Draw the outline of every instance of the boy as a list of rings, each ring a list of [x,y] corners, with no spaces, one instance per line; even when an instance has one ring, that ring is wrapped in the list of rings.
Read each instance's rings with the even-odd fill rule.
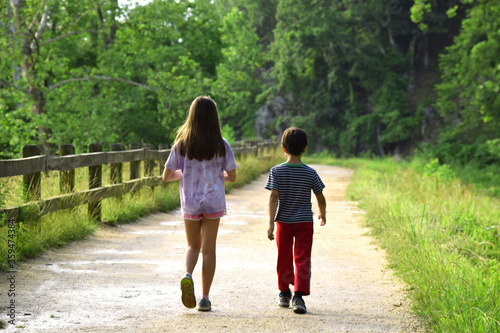
[[[285,163],[273,167],[269,173],[265,188],[271,191],[269,201],[269,217],[268,238],[273,241],[274,237],[275,220],[277,222],[276,239],[278,250],[277,270],[279,293],[279,307],[289,307],[292,296],[289,285],[294,285],[294,296],[292,302],[293,312],[303,314],[307,312],[302,296],[310,295],[310,267],[313,232],[313,216],[311,200],[311,189],[316,196],[320,212],[319,217],[321,226],[326,225],[326,201],[322,192],[325,186],[314,169],[302,163],[301,156],[305,153],[308,143],[306,133],[299,128],[291,127],[286,130],[282,137],[282,149],[287,159]]]

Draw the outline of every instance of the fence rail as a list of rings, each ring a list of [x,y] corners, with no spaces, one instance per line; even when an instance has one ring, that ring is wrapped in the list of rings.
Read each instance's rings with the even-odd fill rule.
[[[163,185],[162,176],[163,166],[170,153],[170,149],[163,149],[165,145],[160,145],[160,149],[155,151],[151,144],[139,149],[140,144],[134,142],[127,151],[123,144],[113,144],[110,152],[102,152],[102,144],[90,144],[88,154],[74,154],[74,147],[70,145],[64,145],[60,147],[60,156],[50,156],[40,155],[41,149],[36,146],[24,146],[22,159],[0,160],[0,177],[23,176],[24,185],[27,189],[28,203],[16,207],[0,208],[0,217],[4,216],[17,222],[32,218],[38,218],[43,215],[59,210],[87,204],[89,215],[97,221],[101,221],[101,200],[136,191],[144,187],[153,187]],[[61,195],[42,200],[40,199],[41,187],[41,173],[46,171],[60,171],[60,187]],[[272,142],[251,141],[240,143],[240,147],[235,146],[233,150],[237,158],[247,154],[254,154],[258,156],[266,155],[277,144]],[[75,175],[74,170],[83,167],[89,167],[89,190],[74,192]],[[102,165],[111,165],[110,179],[111,185],[102,186]],[[122,182],[122,163],[130,163],[130,181]],[[144,177],[139,178],[139,163],[144,161]],[[155,162],[159,160],[159,168],[155,171]]]

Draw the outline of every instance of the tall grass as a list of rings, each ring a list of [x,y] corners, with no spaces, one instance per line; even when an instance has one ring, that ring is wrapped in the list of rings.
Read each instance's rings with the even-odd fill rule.
[[[153,188],[145,187],[138,192],[126,194],[120,197],[110,198],[102,201],[102,219],[104,223],[111,225],[116,225],[122,223],[128,223],[133,222],[140,217],[156,212],[166,212],[174,209],[180,204],[179,193],[179,181],[172,183],[166,183],[161,186]]]
[[[347,192],[351,199],[360,201],[367,217],[366,222],[380,243],[388,252],[392,265],[410,286],[416,312],[429,323],[430,328],[436,332],[500,332],[500,199],[492,196],[470,184],[465,185],[457,178],[450,167],[435,165],[435,162],[423,163],[417,160],[411,162],[397,162],[392,159],[378,160],[353,160],[346,161],[329,160],[328,164],[341,164],[357,168]]]
[[[17,261],[35,257],[50,248],[63,246],[71,241],[84,238],[95,231],[100,226],[88,219],[87,206],[82,206],[72,209],[56,212],[43,216],[39,221],[32,221],[20,222],[16,224],[16,253]],[[179,181],[152,188],[142,188],[139,192],[125,194],[118,198],[110,198],[102,201],[102,220],[109,225],[133,222],[142,216],[160,211],[169,211],[179,206]],[[235,183],[226,183],[226,192],[234,188],[241,186],[255,179],[261,174],[268,171],[273,165],[282,162],[282,154],[276,153],[269,157],[263,158],[247,155],[238,160],[237,178]],[[21,204],[23,200],[22,177],[0,178],[0,203],[2,207],[9,207]],[[59,176],[57,172],[44,174],[42,182],[42,198],[59,195]],[[1,224],[0,231],[0,270],[8,270],[8,228],[4,225],[5,221],[0,219]],[[76,191],[86,190],[88,185],[87,175],[88,171],[82,168],[76,170]],[[107,182],[109,170],[106,166],[103,171],[104,186]],[[127,173],[127,165],[124,163],[124,181],[128,180]]]
[[[16,263],[25,259],[35,257],[49,248],[60,247],[68,242],[76,239],[80,239],[91,233],[97,228],[97,224],[93,223],[87,218],[86,209],[82,207],[74,209],[56,212],[42,217],[39,221],[32,221],[20,222],[16,224],[15,241]],[[9,270],[7,258],[9,247],[9,237],[7,225],[6,227],[3,220],[0,229],[0,270]]]

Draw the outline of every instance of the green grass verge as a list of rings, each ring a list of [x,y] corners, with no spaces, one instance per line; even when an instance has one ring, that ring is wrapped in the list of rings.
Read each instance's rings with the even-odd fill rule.
[[[427,163],[418,160],[397,162],[393,159],[373,160],[337,160],[323,156],[319,158],[308,158],[307,163],[323,163],[348,167],[356,170],[348,190],[349,199],[359,201],[366,214],[366,223],[382,247],[386,249],[394,270],[408,283],[415,310],[434,332],[500,332],[500,199],[494,196],[494,192],[484,191],[484,187],[461,181],[450,167],[436,165],[434,161]],[[484,178],[484,174],[479,176],[470,175],[468,180]]]
[[[85,238],[100,226],[88,219],[86,205],[74,209],[55,212],[44,216],[38,221],[29,221],[16,223],[15,246],[9,246],[9,239],[8,227],[1,220],[0,235],[0,270],[9,270],[8,260],[9,250],[15,249],[17,262],[30,258],[34,258],[50,248],[60,247],[72,241]],[[106,199],[102,201],[102,219],[106,224],[111,225],[134,222],[140,217],[156,212],[173,210],[179,206],[179,181],[152,188],[142,188],[139,192],[126,194],[119,198]],[[235,183],[226,183],[226,192],[250,182],[269,170],[273,165],[283,162],[283,155],[277,152],[273,155],[265,158],[258,158],[254,156],[245,156],[238,160],[237,178]],[[4,207],[23,200],[14,196],[6,197],[7,182],[11,192],[22,192],[20,184],[11,179],[4,179],[0,186],[0,204]],[[59,176],[55,175],[45,175],[45,181],[42,187],[48,193],[57,194]],[[85,170],[77,172],[77,178],[85,183]],[[80,190],[84,190],[83,186]]]
[[[8,270],[13,268],[8,266],[8,255],[15,251],[15,263],[28,258],[33,258],[42,253],[47,249],[60,247],[68,242],[76,239],[80,239],[91,233],[97,228],[97,224],[90,221],[87,217],[86,211],[82,207],[71,210],[59,211],[42,217],[39,221],[29,221],[17,223],[15,229],[15,237],[10,237],[7,226],[0,227],[0,270]]]

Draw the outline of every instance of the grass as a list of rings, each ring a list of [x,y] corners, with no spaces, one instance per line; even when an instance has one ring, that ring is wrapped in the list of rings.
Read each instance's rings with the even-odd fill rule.
[[[23,176],[13,176],[15,177],[0,178],[0,188],[4,187],[3,203],[2,207],[12,207],[25,203],[25,198],[23,184]],[[60,195],[60,172],[58,171],[41,172],[41,200]],[[88,178],[88,168],[77,168],[75,171],[75,187],[74,191],[77,192],[88,190],[89,181]],[[106,186],[111,184],[110,175],[110,165],[103,165],[102,172],[102,186]],[[130,181],[130,163],[123,163],[122,176],[122,181]],[[140,175],[144,175],[144,163],[141,162]]]
[[[366,214],[366,222],[379,244],[386,249],[393,267],[409,285],[415,311],[428,323],[430,329],[436,332],[500,332],[500,198],[494,196],[494,192],[471,182],[465,183],[457,177],[452,167],[439,165],[435,161],[425,162],[418,160],[397,162],[393,159],[371,160],[354,159],[343,161],[324,157],[307,159],[309,163],[321,162],[349,167],[356,170],[348,190],[349,199],[359,201]],[[476,179],[471,175],[468,180]]]
[[[451,165],[449,167],[455,177],[461,180],[463,184],[469,184],[491,196],[500,197],[500,165],[491,165],[481,166],[473,162],[466,165]]]
[[[235,183],[226,183],[226,194],[232,189],[240,187],[254,180],[262,174],[269,171],[271,167],[277,164],[285,162],[285,160],[281,152],[276,151],[276,152],[267,158],[263,159],[259,158],[258,160],[255,156],[248,155],[238,160],[237,177]]]
[[[36,257],[48,249],[61,247],[72,241],[84,238],[98,229],[99,225],[88,219],[87,206],[81,206],[73,209],[64,210],[45,215],[39,221],[32,221],[20,222],[16,224],[16,237],[15,242],[16,262]],[[109,225],[134,222],[140,217],[156,212],[173,210],[179,206],[179,181],[152,188],[142,188],[139,192],[126,194],[118,198],[110,198],[102,201],[102,221]],[[268,157],[263,158],[247,155],[238,160],[237,178],[235,183],[226,183],[226,192],[250,182],[269,170],[273,165],[283,162],[283,154],[276,153]],[[22,177],[0,178],[0,207],[11,207],[23,203]],[[59,195],[59,172],[43,174],[42,185],[42,199]],[[3,222],[0,231],[0,270],[8,270],[9,239],[8,228]],[[76,169],[75,191],[83,191],[88,189],[87,169]],[[109,184],[109,167],[103,167],[103,185]],[[124,181],[128,180],[128,166],[124,163]]]

